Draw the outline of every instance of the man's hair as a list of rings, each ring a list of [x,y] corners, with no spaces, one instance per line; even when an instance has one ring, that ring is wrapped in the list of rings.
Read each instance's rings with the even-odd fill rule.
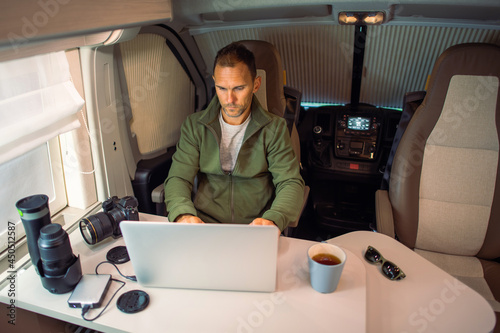
[[[255,59],[254,54],[250,51],[242,44],[237,42],[234,42],[230,44],[219,50],[215,58],[213,69],[215,73],[215,67],[218,65],[222,67],[234,67],[237,63],[242,62],[247,65],[253,80],[256,78],[256,70]]]

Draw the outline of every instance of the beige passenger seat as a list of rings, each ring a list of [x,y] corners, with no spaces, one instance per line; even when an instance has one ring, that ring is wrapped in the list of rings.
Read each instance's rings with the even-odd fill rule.
[[[499,161],[500,115],[499,83],[500,77],[500,46],[488,44],[462,44],[448,48],[438,59],[432,72],[426,97],[412,118],[400,141],[394,157],[388,190],[379,190],[376,194],[377,231],[397,238],[404,244],[474,289],[486,298],[496,313],[497,321],[495,332],[500,332],[500,204],[500,165]]]

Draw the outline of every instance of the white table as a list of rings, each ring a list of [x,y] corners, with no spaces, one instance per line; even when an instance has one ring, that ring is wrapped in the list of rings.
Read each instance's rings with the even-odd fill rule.
[[[450,275],[395,240],[385,235],[366,231],[359,231],[340,236],[327,241],[349,250],[356,255],[362,258],[368,245],[375,247],[385,258],[397,264],[406,275],[405,279],[398,281],[392,281],[383,276],[380,270],[380,265],[374,265],[363,260],[367,275],[367,332],[489,332],[493,330],[496,319],[493,310],[483,297]]]
[[[446,273],[394,240],[384,235],[368,232],[353,232],[328,241],[345,248],[348,258],[338,289],[333,294],[320,294],[313,290],[309,285],[306,251],[315,242],[281,237],[279,247],[277,291],[273,293],[260,293],[152,288],[146,288],[127,280],[127,285],[121,290],[101,317],[93,322],[85,322],[80,315],[80,309],[70,309],[67,304],[69,294],[53,295],[43,288],[33,266],[17,277],[17,288],[16,305],[22,308],[90,328],[106,332],[349,332],[416,332],[424,328],[429,332],[487,332],[492,330],[495,322],[494,314],[489,305],[482,297]],[[93,273],[96,265],[105,259],[105,255],[108,250],[123,243],[123,239],[105,241],[91,248],[85,244],[78,229],[70,235],[73,251],[81,256],[83,273]],[[397,263],[407,273],[407,278],[400,281],[390,281],[381,275],[380,267],[365,262],[362,258],[364,251],[369,244],[374,246],[387,258]],[[151,297],[150,305],[142,312],[135,314],[124,314],[116,308],[115,301],[123,292],[135,289],[145,290]],[[111,273],[113,277],[123,280],[111,265],[101,265],[98,273]],[[125,275],[133,275],[132,264],[127,263],[119,266]],[[0,302],[9,303],[6,289],[0,291]],[[94,317],[98,309],[89,311],[86,317]],[[111,291],[117,290],[118,284],[113,283]],[[113,293],[108,292],[104,305]]]

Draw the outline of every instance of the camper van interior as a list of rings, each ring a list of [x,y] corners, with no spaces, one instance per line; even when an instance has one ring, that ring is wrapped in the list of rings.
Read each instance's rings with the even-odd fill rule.
[[[225,332],[334,331],[357,332],[500,332],[500,89],[500,1],[494,0],[461,1],[383,0],[123,0],[119,1],[75,0],[30,0],[0,2],[0,304],[0,332]],[[207,291],[144,287],[130,280],[122,290],[112,282],[101,306],[109,305],[96,320],[90,321],[66,303],[72,289],[59,293],[49,277],[42,237],[32,235],[29,224],[46,217],[50,223],[63,226],[57,232],[68,236],[68,252],[80,268],[75,283],[82,274],[98,274],[97,264],[107,260],[106,252],[124,244],[118,225],[123,220],[168,221],[164,186],[186,117],[205,110],[217,93],[212,70],[217,51],[235,41],[252,50],[262,85],[255,95],[266,111],[284,118],[305,185],[301,214],[279,236],[276,292],[270,293]],[[348,254],[337,292],[322,295],[310,288],[306,249],[320,241],[339,245]],[[407,277],[396,282],[386,278],[383,265],[367,261],[365,251],[371,245],[400,267]],[[124,314],[117,301],[125,291],[146,290],[149,302],[135,314]],[[110,216],[112,229],[100,240],[88,226],[101,216]],[[47,198],[46,209],[35,212],[21,201],[37,194]],[[111,265],[103,265],[98,272],[112,275],[114,280],[124,280]],[[164,255],[151,248],[151,254],[161,266]],[[135,275],[129,261],[121,266],[125,274]],[[44,258],[34,259],[33,248]]]

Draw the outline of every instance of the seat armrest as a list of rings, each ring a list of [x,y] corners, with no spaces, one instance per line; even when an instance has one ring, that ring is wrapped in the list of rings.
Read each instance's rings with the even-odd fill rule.
[[[378,232],[385,234],[393,238],[395,237],[394,222],[392,210],[392,206],[388,195],[388,191],[384,190],[377,190],[375,194],[376,217],[377,229]]]
[[[152,202],[155,203],[156,209],[156,215],[165,216],[167,216],[166,207],[164,200],[165,200],[164,185],[160,184],[152,191],[151,196]]]
[[[162,184],[160,184],[153,190],[151,195],[153,203],[164,203],[165,198],[164,191],[164,185]]]

